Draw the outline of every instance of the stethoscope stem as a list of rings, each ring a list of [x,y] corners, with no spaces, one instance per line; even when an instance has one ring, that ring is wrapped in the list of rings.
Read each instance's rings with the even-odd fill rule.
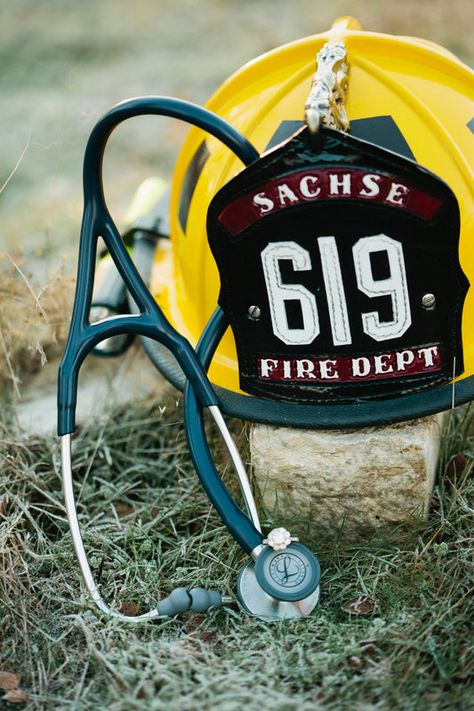
[[[146,613],[135,616],[124,615],[108,605],[100,594],[91,569],[83,541],[78,517],[73,488],[71,445],[71,434],[61,436],[61,449],[63,490],[68,521],[75,551],[85,585],[88,591],[98,608],[105,614],[126,622],[137,623],[146,622],[165,617],[172,616],[188,610],[199,612],[203,612],[212,607],[218,607],[225,604],[231,604],[237,602],[232,596],[224,596],[217,592],[196,588],[189,590],[185,588],[177,588],[166,598],[158,603],[156,608]]]
[[[64,495],[67,515],[74,547],[86,588],[99,609],[106,614],[127,622],[139,623],[156,619],[159,615],[156,609],[138,616],[131,616],[125,615],[111,608],[104,600],[99,592],[89,564],[83,541],[78,518],[73,489],[71,450],[71,434],[61,436],[61,449],[63,484]]]
[[[238,477],[239,483],[248,513],[256,529],[261,533],[261,526],[255,502],[246,470],[234,441],[228,429],[219,407],[211,404],[208,408],[220,432],[232,461],[235,471]]]

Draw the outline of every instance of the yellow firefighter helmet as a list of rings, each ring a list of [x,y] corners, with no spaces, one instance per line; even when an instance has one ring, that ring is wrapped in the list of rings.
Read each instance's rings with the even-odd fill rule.
[[[228,412],[245,418],[284,424],[343,425],[375,421],[384,408],[392,408],[394,420],[425,414],[474,398],[474,294],[468,283],[474,281],[474,232],[473,201],[474,110],[472,72],[450,52],[426,40],[363,31],[354,18],[340,18],[329,31],[282,46],[244,65],[219,88],[206,106],[238,129],[257,149],[265,166],[247,176],[239,159],[216,139],[193,126],[184,143],[173,174],[170,205],[170,243],[160,242],[152,272],[151,291],[173,326],[195,346],[218,301],[232,311],[232,293],[250,322],[266,322],[277,345],[258,341],[249,349],[242,341],[240,369],[236,346],[236,313],[216,352],[209,373]],[[347,157],[355,169],[342,165],[330,176],[336,157],[316,165],[304,163],[286,180],[281,166],[288,157],[291,141],[300,140],[317,57],[320,83],[335,81],[324,77],[323,47],[342,47],[345,51],[341,76],[331,88],[337,109],[345,110],[349,127]],[[321,206],[340,193],[349,199],[331,203],[331,215],[322,214],[322,227],[313,236],[319,249],[305,265],[308,245],[298,245],[299,216],[318,190]],[[372,210],[363,234],[357,227],[347,255],[331,225],[342,214],[353,224]],[[150,343],[148,350],[155,363],[177,386],[183,384],[179,371],[163,349]],[[247,255],[248,241],[226,254],[219,249],[248,230],[259,241],[259,255]],[[247,259],[258,261],[268,291],[256,300],[250,275],[246,269]],[[431,233],[425,221],[436,202],[450,204],[450,216]],[[413,225],[402,221],[405,189],[411,191]],[[365,174],[357,161],[359,147],[367,151]],[[384,157],[395,160],[390,169],[376,162]],[[239,264],[239,274],[230,274],[229,260]],[[402,245],[405,232],[413,235],[413,245]],[[315,350],[314,346],[325,328],[329,335]],[[386,226],[399,221],[397,236]],[[287,253],[289,243],[297,245],[297,255]],[[377,226],[377,215],[384,213],[383,229]],[[233,283],[227,296],[221,280]],[[332,55],[334,71],[342,66]],[[313,308],[312,323],[304,321]],[[274,228],[279,238],[269,236]]]

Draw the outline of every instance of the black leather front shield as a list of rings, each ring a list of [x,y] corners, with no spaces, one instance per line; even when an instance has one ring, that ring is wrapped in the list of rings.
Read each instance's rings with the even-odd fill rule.
[[[458,261],[459,211],[455,196],[444,182],[412,161],[339,131],[321,128],[319,149],[314,151],[306,128],[241,172],[220,190],[209,207],[207,225],[209,242],[220,272],[221,284],[219,302],[229,320],[237,345],[241,389],[249,393],[291,402],[339,404],[390,397],[417,392],[444,384],[463,371],[461,315],[468,284]]]

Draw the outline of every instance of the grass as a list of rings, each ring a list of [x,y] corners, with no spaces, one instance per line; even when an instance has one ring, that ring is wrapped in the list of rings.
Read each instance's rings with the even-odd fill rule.
[[[13,406],[24,378],[61,347],[70,311],[73,265],[81,213],[80,165],[86,138],[99,115],[114,103],[130,95],[166,93],[202,103],[231,72],[256,55],[295,38],[326,29],[337,15],[351,12],[370,30],[423,36],[445,45],[468,63],[474,62],[472,39],[473,5],[465,0],[400,0],[396,3],[368,0],[313,2],[212,0],[173,2],[111,0],[72,2],[20,0],[3,4],[0,27],[1,85],[5,98],[0,113],[0,186],[9,181],[1,195],[1,248],[14,257],[14,263],[0,251],[0,384],[9,401],[0,418],[0,685],[7,685],[5,671],[15,675],[27,709],[210,709],[214,711],[348,709],[471,709],[474,671],[473,632],[473,413],[452,420],[447,434],[430,518],[425,528],[407,527],[356,545],[328,539],[311,541],[303,521],[302,536],[320,556],[323,573],[321,603],[310,618],[291,623],[268,625],[245,615],[238,607],[131,628],[100,616],[83,592],[67,526],[60,483],[59,444],[54,438],[21,435],[15,427]],[[243,557],[207,501],[192,470],[185,446],[179,410],[171,396],[164,412],[147,402],[114,414],[79,432],[76,440],[75,475],[85,541],[105,596],[123,609],[143,611],[178,585],[207,585],[232,594]],[[144,121],[112,138],[112,152],[105,167],[108,200],[119,221],[139,180],[157,172],[169,176],[184,132],[180,125]],[[366,615],[351,615],[346,610],[361,596]],[[225,458],[215,442],[218,458],[225,470]],[[16,706],[0,698],[1,710]]]
[[[102,618],[81,589],[62,501],[58,442],[50,437],[19,440],[11,428],[3,428],[0,488],[2,492],[0,606],[2,625],[0,670],[22,675],[21,686],[28,695],[28,709],[215,709],[226,711],[248,709],[427,709],[472,709],[474,589],[472,546],[473,445],[472,416],[467,411],[450,426],[442,458],[442,469],[428,526],[421,530],[402,529],[355,546],[329,540],[307,541],[318,551],[323,571],[321,604],[310,617],[290,623],[267,624],[247,616],[238,606],[134,627]],[[232,594],[242,556],[208,503],[189,462],[180,417],[180,407],[170,395],[166,409],[144,404],[103,419],[78,433],[75,445],[75,480],[85,541],[104,596],[122,609],[143,612],[177,585],[204,585]],[[351,615],[345,609],[360,596],[367,599],[367,615]],[[219,446],[214,442],[218,461],[225,461]]]

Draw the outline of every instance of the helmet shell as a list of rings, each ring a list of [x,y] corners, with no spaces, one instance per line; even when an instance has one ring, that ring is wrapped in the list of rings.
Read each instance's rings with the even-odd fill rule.
[[[405,153],[444,180],[457,196],[461,215],[459,254],[462,269],[470,282],[474,282],[474,250],[469,242],[474,234],[472,157],[474,146],[473,73],[445,48],[425,40],[362,31],[355,20],[342,18],[329,31],[290,43],[251,61],[229,78],[205,106],[225,119],[245,135],[260,153],[289,136],[302,123],[305,103],[315,69],[315,56],[326,42],[343,40],[350,64],[349,91],[346,107],[349,120],[366,139]],[[216,139],[193,127],[188,134],[177,161],[172,182],[171,207],[171,249],[164,254],[158,250],[152,281],[152,291],[171,323],[195,345],[216,305],[220,288],[218,271],[207,242],[206,217],[209,203],[220,188],[242,169],[240,161]],[[240,392],[237,359],[233,336],[229,328],[211,364],[210,377],[214,384],[236,393]],[[470,287],[463,309],[462,334],[465,369],[459,380],[474,375],[474,293]]]

